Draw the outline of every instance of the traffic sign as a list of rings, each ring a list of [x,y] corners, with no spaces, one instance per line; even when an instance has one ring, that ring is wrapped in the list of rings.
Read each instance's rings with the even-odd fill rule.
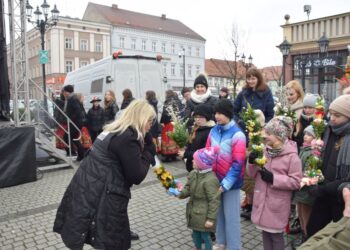
[[[48,58],[49,60],[48,55],[48,51],[46,50],[40,50],[39,53],[39,58],[40,64],[47,64],[48,62]]]

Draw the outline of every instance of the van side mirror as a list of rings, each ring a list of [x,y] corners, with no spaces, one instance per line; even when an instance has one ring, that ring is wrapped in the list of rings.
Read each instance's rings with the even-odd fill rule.
[[[106,76],[106,83],[111,83],[113,80],[111,76]]]

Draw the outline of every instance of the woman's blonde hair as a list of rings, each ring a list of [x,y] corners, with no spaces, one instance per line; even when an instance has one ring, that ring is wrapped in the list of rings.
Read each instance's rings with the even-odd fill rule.
[[[121,116],[113,122],[109,124],[104,127],[104,131],[115,133],[122,133],[126,131],[128,127],[134,128],[137,132],[137,140],[143,141],[144,136],[146,133],[146,127],[150,120],[154,120],[156,118],[156,114],[154,108],[145,100],[136,100],[132,102],[127,108],[123,110]]]
[[[107,90],[105,93],[106,96],[107,92],[109,92],[111,96],[111,101],[108,102],[104,96],[104,105],[105,109],[114,102],[116,102],[116,99],[115,94],[113,90]]]
[[[304,98],[304,92],[302,87],[299,81],[295,80],[291,80],[293,81],[289,81],[286,85],[287,90],[288,88],[292,88],[296,91],[298,95],[298,100],[299,98],[302,102]]]
[[[79,102],[83,104],[83,99],[84,97],[82,93],[76,93],[77,99],[78,97]]]

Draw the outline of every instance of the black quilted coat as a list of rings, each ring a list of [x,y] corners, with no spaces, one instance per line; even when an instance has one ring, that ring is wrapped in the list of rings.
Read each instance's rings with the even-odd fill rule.
[[[137,138],[137,134],[133,129],[129,128],[123,134],[107,133],[104,132],[99,135],[88,154],[84,159],[70,183],[58,208],[53,230],[61,235],[64,243],[69,249],[83,249],[84,243],[89,244],[98,249],[106,249],[125,250],[130,248],[130,230],[127,209],[130,196],[130,187],[134,184],[139,184],[146,176],[151,162],[154,157],[150,150],[143,150]]]

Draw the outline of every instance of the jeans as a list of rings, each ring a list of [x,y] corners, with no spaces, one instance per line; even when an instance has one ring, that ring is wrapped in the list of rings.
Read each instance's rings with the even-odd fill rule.
[[[234,190],[225,191],[225,192],[221,194],[221,205],[218,214],[217,219],[216,236],[217,240],[217,244],[226,245],[226,250],[237,250],[241,249],[240,232],[240,192],[239,188]]]
[[[208,232],[204,232],[193,230],[192,236],[195,247],[199,250],[200,249],[202,249],[202,242],[204,242],[205,246],[205,250],[212,250],[212,242],[210,237],[210,233]]]

